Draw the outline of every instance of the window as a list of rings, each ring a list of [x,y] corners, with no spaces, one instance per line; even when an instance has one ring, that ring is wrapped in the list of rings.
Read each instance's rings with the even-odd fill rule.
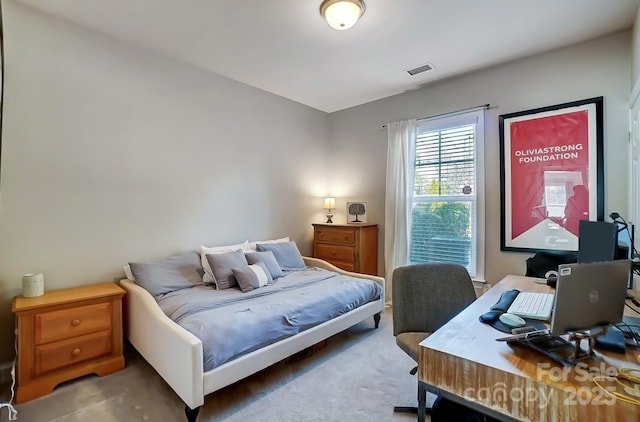
[[[570,197],[573,193],[573,186],[584,184],[581,171],[568,171],[544,170],[543,176],[544,178],[544,196],[543,205],[539,207],[542,218],[549,218],[554,219],[559,222],[565,217],[565,207]]]
[[[448,262],[460,264],[466,267],[473,278],[483,279],[484,248],[478,245],[484,241],[484,177],[483,140],[484,136],[483,109],[440,117],[419,120],[415,145],[414,182],[409,263]]]

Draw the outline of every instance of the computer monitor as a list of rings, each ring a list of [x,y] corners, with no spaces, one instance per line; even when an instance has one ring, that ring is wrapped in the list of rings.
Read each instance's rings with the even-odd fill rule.
[[[632,259],[633,255],[634,228],[633,224],[619,221],[612,222],[580,220],[579,225],[579,246],[577,263],[581,263],[600,262],[604,261]],[[633,273],[630,268],[627,280],[627,288],[631,288],[633,283]]]
[[[593,221],[581,220],[579,223],[578,256],[578,263],[585,263],[607,261],[615,260],[618,241],[618,226],[614,223],[599,221]]]
[[[622,320],[626,297],[628,276],[631,266],[631,260],[616,260],[602,262],[567,264],[559,265],[558,277],[554,302],[554,309],[551,322],[551,334],[556,335],[587,330],[618,323]]]

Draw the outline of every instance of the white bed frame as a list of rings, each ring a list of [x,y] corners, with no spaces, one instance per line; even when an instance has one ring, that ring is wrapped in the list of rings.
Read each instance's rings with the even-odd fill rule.
[[[203,368],[203,352],[201,340],[168,318],[151,295],[144,288],[125,278],[119,284],[128,291],[125,300],[125,332],[130,342],[144,358],[163,378],[186,404],[185,411],[188,420],[192,422],[196,420],[199,409],[204,403],[204,396],[242,379],[313,345],[356,324],[373,315],[376,329],[384,306],[384,295],[377,301],[368,303],[347,313],[305,331],[267,346],[205,372]],[[380,277],[344,271],[323,260],[314,258],[304,257],[305,264],[352,276],[373,280],[384,288],[384,279]]]

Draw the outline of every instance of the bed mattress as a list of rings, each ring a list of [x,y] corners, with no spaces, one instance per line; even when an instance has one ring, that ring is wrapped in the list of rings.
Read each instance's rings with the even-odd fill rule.
[[[215,290],[205,285],[175,291],[156,298],[160,307],[168,317],[200,339],[203,346],[203,361],[204,371],[208,371],[233,359],[303,331],[341,315],[367,303],[380,299],[383,289],[376,283],[370,280],[352,277],[309,266],[306,270],[285,272],[285,276],[277,279],[274,284],[243,293],[238,289]]]

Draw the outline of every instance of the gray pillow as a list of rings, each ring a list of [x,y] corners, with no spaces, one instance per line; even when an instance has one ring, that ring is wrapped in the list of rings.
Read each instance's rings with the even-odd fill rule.
[[[142,263],[130,262],[129,264],[136,283],[148,291],[151,295],[156,296],[168,293],[173,291],[192,287],[198,285],[202,285],[202,278],[203,272],[198,252],[194,250],[168,257],[162,260]]]
[[[269,271],[263,262],[258,262],[254,264],[241,267],[236,267],[232,268],[233,275],[234,275],[242,292],[247,292],[273,283],[273,280],[270,275]]]
[[[257,251],[272,251],[275,257],[282,270],[300,270],[305,268],[305,264],[294,240],[289,242],[257,244]]]
[[[262,252],[245,252],[245,256],[249,264],[255,264],[259,262],[264,263],[270,274],[273,279],[275,279],[284,276],[281,268],[272,251],[264,251]]]
[[[214,279],[217,289],[227,289],[236,286],[237,282],[235,276],[233,275],[232,268],[245,266],[248,264],[243,252],[241,249],[235,251],[216,254],[206,254],[206,257],[211,267]]]

